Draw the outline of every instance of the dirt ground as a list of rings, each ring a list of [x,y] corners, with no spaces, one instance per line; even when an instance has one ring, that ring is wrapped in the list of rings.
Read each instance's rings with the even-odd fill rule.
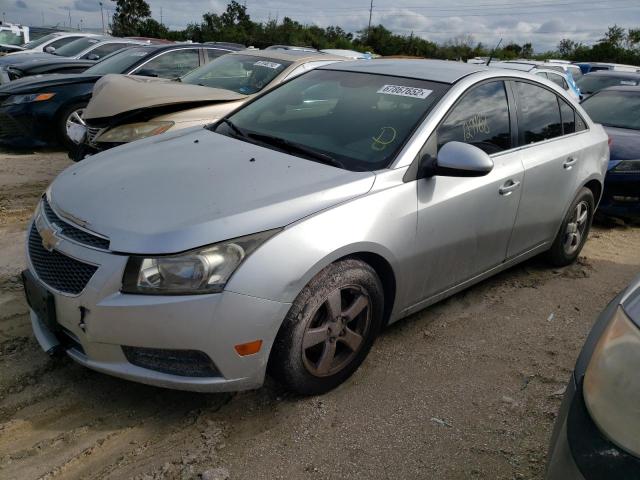
[[[0,154],[0,479],[106,478],[111,479],[352,479],[537,479],[543,476],[548,439],[563,389],[580,348],[597,314],[640,270],[640,228],[595,228],[578,264],[562,269],[550,269],[538,258],[499,275],[387,329],[378,340],[362,368],[345,385],[319,398],[295,398],[270,382],[258,391],[235,394],[197,394],[164,390],[131,383],[95,373],[66,360],[49,359],[41,350],[32,335],[18,274],[23,264],[24,229],[39,196],[54,176],[69,163],[63,154],[49,152],[34,154]]]

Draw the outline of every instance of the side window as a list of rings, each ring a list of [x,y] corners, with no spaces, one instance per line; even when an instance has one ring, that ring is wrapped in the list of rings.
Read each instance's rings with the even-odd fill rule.
[[[586,123],[578,113],[575,114],[576,124],[576,132],[579,132],[587,129],[587,127]]]
[[[559,86],[564,89],[565,89],[566,84],[562,76],[557,74],[552,73],[548,73],[548,77],[551,81]]]
[[[544,78],[548,78],[548,74],[545,72],[537,72],[536,75]]]
[[[509,110],[507,97],[504,82],[500,81],[487,83],[474,87],[463,95],[461,99],[447,115],[436,131],[438,151],[444,144],[453,141],[457,141],[471,144],[491,154],[512,148]]]
[[[561,116],[563,129],[563,134],[568,134],[576,132],[576,115],[574,110],[567,102],[562,99],[559,99]]]
[[[65,37],[58,40],[56,40],[50,43],[47,47],[53,47],[56,49],[58,49],[82,37],[70,36],[72,37]]]
[[[519,112],[519,120],[521,139],[524,144],[529,144],[554,138],[562,135],[562,128],[558,98],[554,93],[542,87],[528,83],[520,82],[516,82],[516,88],[518,96]]]
[[[182,49],[168,52],[157,57],[142,66],[133,73],[139,75],[166,78],[176,78],[185,74],[199,66],[199,53],[197,49]]]
[[[224,50],[213,48],[205,48],[205,51],[208,61],[214,60],[214,59],[219,57],[229,52]]]
[[[101,59],[110,54],[121,49],[126,47],[129,44],[123,43],[109,43],[97,47],[82,57],[84,59]]]

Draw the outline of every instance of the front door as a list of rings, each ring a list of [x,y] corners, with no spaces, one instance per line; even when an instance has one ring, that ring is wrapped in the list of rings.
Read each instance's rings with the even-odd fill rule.
[[[451,141],[461,141],[477,146],[490,155],[494,163],[494,169],[486,176],[470,178],[438,176],[417,180],[418,215],[416,267],[419,271],[418,277],[422,284],[422,299],[427,298],[474,277],[504,262],[518,208],[524,177],[520,153],[513,150],[512,121],[504,82],[494,80],[473,87],[456,103],[424,147],[423,152],[435,156],[439,148]]]

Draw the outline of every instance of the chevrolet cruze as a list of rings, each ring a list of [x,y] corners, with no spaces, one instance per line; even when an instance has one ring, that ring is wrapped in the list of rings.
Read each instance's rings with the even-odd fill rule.
[[[601,192],[609,155],[607,136],[563,90],[546,80],[524,73],[450,62],[415,60],[378,60],[334,64],[308,72],[257,98],[212,125],[156,136],[100,153],[65,170],[46,191],[29,228],[24,280],[34,333],[45,351],[64,351],[80,364],[105,373],[158,386],[199,391],[225,391],[259,387],[268,372],[290,389],[303,394],[323,393],[345,381],[363,362],[381,328],[530,257],[546,252],[552,265],[573,263],[584,245]]]

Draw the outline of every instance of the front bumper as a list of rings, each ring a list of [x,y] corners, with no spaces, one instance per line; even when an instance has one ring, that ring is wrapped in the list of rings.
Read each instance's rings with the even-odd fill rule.
[[[47,146],[56,143],[56,137],[57,131],[53,119],[55,115],[55,109],[51,105],[19,104],[20,105],[0,106],[0,144],[20,148],[27,148]],[[50,102],[36,102],[45,104]]]
[[[605,178],[605,182],[603,196],[598,208],[601,213],[610,216],[624,218],[640,218],[640,175],[634,174],[627,174],[613,173],[609,172]]]
[[[270,350],[281,323],[291,305],[226,291],[220,294],[169,296],[132,295],[120,293],[121,280],[128,257],[121,255],[85,247],[63,238],[55,248],[61,254],[99,267],[79,295],[70,295],[55,290],[38,279],[54,297],[57,323],[73,341],[64,345],[67,354],[75,361],[89,368],[122,378],[157,386],[185,390],[212,392],[257,388],[263,383]],[[219,374],[211,377],[174,375],[132,364],[123,351],[123,346],[176,351],[187,350],[203,352],[210,358]],[[58,338],[31,309],[31,320],[35,336],[44,350],[48,351],[59,343]],[[261,349],[257,354],[242,357],[235,351],[234,346],[260,339],[264,342]],[[27,265],[31,273],[37,277],[37,271],[28,252]]]
[[[576,381],[575,374],[572,374],[553,433],[548,459],[547,480],[637,480],[640,476],[640,459],[631,455],[618,447],[602,434],[591,418],[586,406],[582,392],[582,380]]]

